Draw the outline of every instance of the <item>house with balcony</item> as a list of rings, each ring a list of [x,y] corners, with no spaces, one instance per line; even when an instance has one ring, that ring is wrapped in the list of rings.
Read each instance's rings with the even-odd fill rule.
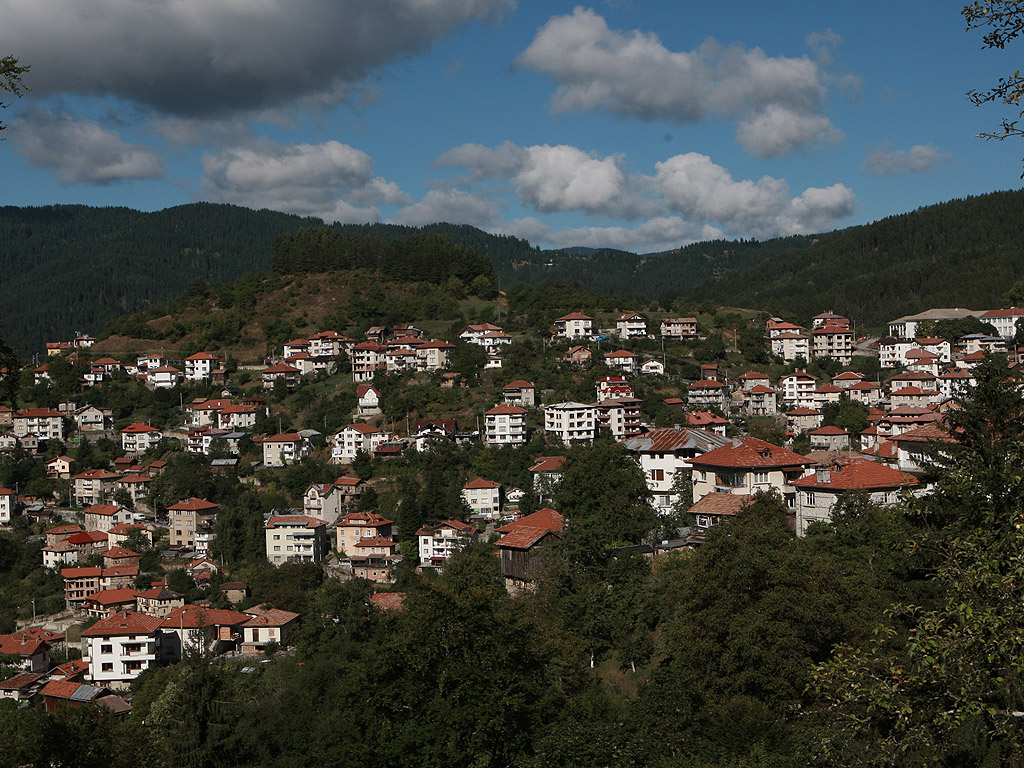
[[[115,504],[102,503],[89,506],[84,511],[84,524],[87,531],[108,531],[119,523],[132,523],[132,515],[131,511]]]
[[[725,383],[708,379],[702,379],[688,385],[687,392],[687,402],[690,407],[699,409],[716,408],[723,412],[727,412],[729,405],[728,387]]]
[[[421,567],[431,567],[440,571],[448,559],[467,545],[478,540],[479,532],[474,526],[455,520],[449,520],[432,526],[425,526],[417,531],[419,559]]]
[[[52,408],[28,408],[14,413],[12,420],[13,432],[19,440],[29,435],[33,435],[41,440],[65,440],[64,419],[60,411]]]
[[[598,431],[607,429],[615,440],[620,441],[641,433],[644,429],[642,418],[641,407],[643,400],[635,398],[619,398],[599,402],[596,406],[597,427]]]
[[[299,461],[311,452],[311,446],[308,440],[297,433],[282,433],[265,438],[262,444],[263,450],[263,464],[268,467],[279,467]]]
[[[187,381],[205,381],[210,379],[213,370],[219,367],[220,361],[218,357],[206,352],[199,352],[185,358],[184,363],[184,376]]]
[[[642,338],[647,337],[647,323],[646,319],[643,315],[636,313],[621,315],[616,322],[616,327],[615,332],[621,339]]]
[[[346,500],[345,492],[335,483],[312,483],[303,494],[303,514],[310,517],[314,517],[330,524],[334,522],[339,516]]]
[[[87,679],[92,683],[116,689],[125,688],[145,670],[178,658],[169,656],[163,645],[163,619],[124,609],[100,620],[81,633],[85,651],[83,659],[88,665]]]
[[[811,337],[806,334],[798,332],[786,332],[770,337],[769,342],[772,353],[787,363],[791,363],[797,360],[807,361],[811,359]]]
[[[381,393],[375,386],[366,384],[357,386],[356,394],[357,398],[357,411],[359,416],[367,416],[378,415],[382,413],[380,402]]]
[[[592,442],[597,433],[597,406],[575,402],[564,402],[549,405],[544,407],[544,426],[545,434],[558,438],[563,444],[568,445]]]
[[[274,608],[262,610],[253,608],[246,611],[253,617],[242,626],[242,638],[241,653],[249,655],[255,655],[261,653],[269,646],[278,647],[287,646],[290,635],[297,624],[300,614]]]
[[[302,374],[299,369],[291,365],[282,362],[269,367],[261,371],[262,388],[265,390],[273,389],[278,380],[282,380],[288,388],[292,388],[300,382]]]
[[[335,526],[336,548],[342,555],[349,556],[356,554],[358,542],[365,539],[391,539],[393,521],[373,512],[351,512],[339,518]]]
[[[628,374],[637,372],[639,365],[639,356],[627,350],[617,350],[612,352],[606,353],[604,355],[605,364],[609,367],[621,370]]]
[[[503,403],[492,408],[484,413],[484,442],[488,445],[523,445],[528,442],[527,423],[527,411],[521,407],[509,405]]]
[[[122,448],[126,454],[139,455],[158,445],[163,437],[160,429],[141,423],[134,423],[120,430]]]
[[[536,389],[534,383],[524,380],[514,380],[505,385],[503,392],[503,396],[505,404],[526,408],[533,408],[536,404]]]
[[[304,515],[280,515],[270,514],[264,526],[267,559],[272,563],[278,565],[284,562],[292,561],[320,563],[330,549],[326,522],[318,518]]]
[[[503,486],[499,483],[481,478],[477,478],[465,484],[462,491],[462,497],[467,506],[476,514],[491,518],[499,517],[502,509],[503,495]]]
[[[697,320],[693,317],[678,317],[676,318],[666,318],[661,321],[660,328],[660,335],[665,338],[676,339],[690,339],[697,338],[698,334],[697,329]]]
[[[174,366],[166,365],[163,365],[146,371],[146,378],[147,386],[152,389],[168,389],[176,387],[182,382],[182,372]]]
[[[843,458],[818,468],[810,474],[793,482],[793,487],[797,490],[796,521],[797,536],[804,536],[809,525],[814,522],[831,520],[832,509],[842,496],[855,491],[865,493],[872,502],[879,504],[897,504],[905,494],[917,491],[920,485],[918,480],[911,474],[868,459],[856,458]]]
[[[330,440],[332,445],[331,462],[336,464],[352,462],[359,451],[363,451],[371,455],[382,445],[391,441],[394,437],[390,433],[362,422],[357,422],[348,425],[334,434]]]
[[[171,505],[167,510],[169,521],[169,541],[172,548],[195,548],[198,554],[198,538],[201,533],[211,533],[220,505],[194,496]]]
[[[707,452],[690,460],[693,484],[693,497],[695,503],[710,493],[726,493],[748,497],[760,491],[778,491],[790,508],[795,508],[795,490],[792,483],[804,475],[813,462],[802,456],[779,446],[754,438],[747,438]]]
[[[556,319],[553,324],[555,328],[555,336],[568,339],[589,339],[593,334],[593,318],[580,312],[573,312]]]
[[[658,511],[666,514],[679,498],[672,490],[679,475],[686,476],[690,473],[693,460],[701,455],[719,448],[732,445],[732,440],[709,431],[675,426],[655,429],[623,441],[621,445],[634,455],[644,475],[648,488],[652,495],[652,503]]]

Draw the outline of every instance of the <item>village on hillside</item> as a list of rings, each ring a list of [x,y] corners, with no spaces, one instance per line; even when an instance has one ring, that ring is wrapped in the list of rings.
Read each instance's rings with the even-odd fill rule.
[[[954,439],[944,425],[946,411],[975,384],[974,368],[993,355],[1008,355],[1011,375],[1017,376],[1020,309],[936,309],[891,321],[885,338],[858,337],[854,319],[826,311],[800,324],[766,316],[746,321],[745,337],[761,338],[752,364],[727,335],[692,316],[650,320],[644,312],[625,312],[609,325],[580,310],[552,318],[540,340],[506,332],[498,323],[468,324],[449,339],[430,338],[415,323],[369,327],[359,339],[328,329],[289,341],[261,362],[240,364],[207,350],[179,358],[155,349],[115,358],[88,336],[47,344],[43,361],[7,375],[19,379],[18,407],[0,406],[0,462],[7,487],[0,488],[0,522],[5,534],[30,541],[40,576],[26,602],[7,614],[0,647],[9,674],[0,683],[3,697],[22,703],[41,699],[48,711],[62,703],[93,704],[117,713],[131,710],[130,685],[143,673],[198,651],[249,660],[286,652],[302,613],[274,603],[273,574],[315,565],[327,578],[370,582],[374,609],[401,611],[403,573],[439,571],[471,543],[490,543],[508,592],[529,595],[544,552],[575,522],[555,508],[559,483],[577,448],[602,442],[626,453],[640,470],[660,525],[621,545],[654,561],[701,546],[710,528],[738,516],[759,492],[779,494],[796,536],[825,521],[843,496],[857,491],[884,505],[930,493],[925,469],[931,449]],[[559,391],[513,375],[523,369],[521,346],[572,381],[580,399],[559,399]],[[324,429],[298,428],[288,403],[336,400],[348,408],[323,419]],[[413,386],[436,393],[429,409],[400,401]],[[476,354],[477,371],[452,370],[456,352]],[[672,362],[687,359],[697,376],[681,377]],[[153,397],[146,407],[130,399],[133,392]],[[720,346],[708,356],[709,338]]]

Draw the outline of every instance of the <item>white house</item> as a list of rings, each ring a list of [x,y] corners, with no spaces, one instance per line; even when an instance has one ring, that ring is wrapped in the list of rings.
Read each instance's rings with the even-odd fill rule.
[[[12,520],[16,496],[15,491],[7,488],[0,487],[0,525],[9,525]]]
[[[493,518],[500,515],[502,504],[502,484],[481,478],[467,482],[462,491],[462,497],[466,504],[477,514]]]
[[[143,423],[134,423],[121,430],[122,448],[126,454],[140,454],[159,444],[162,438],[160,430]]]
[[[263,442],[263,465],[270,467],[283,466],[300,460],[310,453],[311,447],[308,441],[297,433],[284,433],[267,437]]]
[[[474,526],[454,520],[448,520],[434,526],[425,526],[417,531],[420,564],[440,569],[449,558],[464,547],[478,539],[478,531]]]
[[[359,385],[356,391],[358,402],[358,414],[362,416],[367,415],[378,415],[382,412],[380,405],[380,393],[373,385]]]
[[[208,380],[213,370],[219,367],[220,360],[216,356],[206,352],[199,352],[185,358],[184,363],[185,373],[184,371],[185,379],[189,381],[201,381]]]
[[[596,435],[597,425],[597,406],[574,402],[564,402],[550,405],[544,407],[545,433],[559,438],[564,444],[569,445],[576,443],[590,443]]]
[[[693,317],[681,317],[679,318],[666,318],[661,321],[660,328],[660,333],[662,337],[680,339],[697,338],[697,320]]]
[[[527,443],[527,411],[521,407],[504,404],[500,404],[483,413],[485,417],[484,434],[484,442],[489,445],[522,445]]]
[[[556,336],[569,339],[577,339],[590,338],[593,333],[593,318],[579,312],[573,312],[558,318],[554,322]]]
[[[634,454],[644,474],[648,488],[652,494],[652,502],[659,511],[666,512],[679,498],[671,491],[679,473],[688,474],[694,458],[717,448],[733,444],[729,438],[704,430],[676,426],[656,429],[625,440],[620,445]]]
[[[305,515],[270,515],[264,525],[267,560],[277,565],[288,561],[320,563],[329,550],[329,541],[327,533],[327,523],[322,519]]]
[[[332,444],[332,450],[331,459],[332,463],[350,463],[359,451],[363,451],[371,455],[381,445],[393,439],[391,434],[365,423],[352,423],[338,431],[331,440]]]
[[[100,620],[81,633],[85,647],[83,659],[88,665],[88,678],[90,682],[116,688],[125,688],[144,671],[165,661],[162,626],[164,619],[124,609]]]
[[[621,339],[640,338],[647,336],[647,322],[645,316],[634,313],[632,314],[626,314],[618,318],[616,322],[616,333]]]

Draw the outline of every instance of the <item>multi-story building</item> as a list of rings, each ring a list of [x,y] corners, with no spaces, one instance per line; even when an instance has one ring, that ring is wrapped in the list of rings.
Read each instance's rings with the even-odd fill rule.
[[[645,316],[635,313],[622,315],[616,322],[616,333],[621,339],[639,338],[647,337],[647,322]]]
[[[617,398],[598,403],[596,407],[597,423],[598,430],[608,429],[615,440],[622,440],[643,432],[641,406],[643,401],[635,398]]]
[[[41,440],[47,440],[51,439],[61,441],[65,439],[64,421],[61,412],[52,408],[29,408],[14,413],[12,426],[15,436],[21,439],[29,435],[33,435]]]
[[[421,566],[429,566],[439,570],[443,568],[445,562],[453,555],[469,544],[475,542],[478,538],[478,531],[474,526],[455,520],[448,520],[434,526],[426,526],[417,531],[417,535],[419,543],[419,558]]]
[[[105,469],[93,469],[77,474],[72,478],[74,489],[75,500],[77,505],[89,505],[98,504],[112,497],[116,487],[116,483],[121,477],[120,475]]]
[[[660,328],[660,332],[661,336],[667,338],[688,339],[697,337],[697,322],[696,318],[690,317],[683,317],[679,318],[666,318],[661,321]]]
[[[220,505],[195,497],[191,497],[168,507],[170,547],[175,548],[196,548],[198,555],[197,540],[199,533],[211,533]]]
[[[185,379],[189,381],[200,381],[209,380],[213,370],[219,367],[220,361],[218,357],[206,352],[200,352],[184,358],[184,370]]]
[[[83,659],[89,665],[88,678],[90,682],[115,688],[125,688],[144,671],[170,660],[162,646],[164,619],[125,609],[100,620],[80,634],[86,647]]]
[[[485,412],[484,442],[489,445],[522,445],[527,443],[527,411],[521,407],[501,404]]]
[[[342,555],[350,556],[356,553],[356,546],[359,541],[366,539],[391,539],[393,521],[373,512],[353,512],[345,515],[338,520],[335,527],[336,535],[336,548]]]
[[[122,448],[126,454],[138,455],[144,453],[151,448],[159,444],[162,438],[161,431],[154,427],[140,423],[133,423],[120,431],[122,443]]]
[[[462,490],[462,497],[466,504],[474,513],[490,517],[496,517],[500,515],[502,506],[502,484],[482,478],[478,478],[467,483]]]
[[[623,447],[634,454],[643,472],[655,506],[659,511],[666,512],[678,501],[678,496],[672,490],[679,474],[688,475],[691,468],[691,461],[705,453],[733,443],[729,438],[704,430],[679,427],[668,427],[653,430],[622,441]]]
[[[544,429],[546,434],[556,437],[567,445],[592,442],[597,432],[597,406],[575,402],[565,402],[544,406]]]
[[[688,385],[687,396],[688,405],[692,408],[716,408],[727,413],[729,403],[728,396],[728,386],[724,383],[707,379],[703,379]]]
[[[380,446],[390,441],[393,436],[385,431],[364,423],[357,422],[348,425],[340,430],[331,438],[332,446],[331,461],[336,464],[352,462],[359,451],[363,451],[371,455]]]
[[[263,462],[266,467],[278,467],[293,463],[300,460],[310,453],[310,443],[298,433],[284,433],[267,437],[263,442]]]
[[[827,323],[815,328],[812,332],[812,355],[816,358],[828,357],[839,362],[844,367],[851,365],[854,348],[854,332],[848,327]]]
[[[275,564],[291,561],[320,563],[329,550],[326,521],[305,515],[270,515],[264,525],[266,540],[266,554],[269,561]]]
[[[752,495],[759,491],[778,491],[786,500],[789,507],[795,507],[795,490],[792,484],[814,463],[805,457],[762,440],[747,438],[713,450],[692,459],[694,503],[710,493],[728,493],[738,495]]]
[[[554,321],[555,331],[556,335],[563,338],[574,339],[581,339],[590,338],[593,334],[593,318],[579,312],[573,312],[558,318]]]

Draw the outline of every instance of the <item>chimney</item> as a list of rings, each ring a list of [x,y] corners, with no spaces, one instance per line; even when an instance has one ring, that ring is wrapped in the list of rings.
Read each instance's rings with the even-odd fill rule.
[[[831,477],[831,467],[821,467],[816,470],[816,482],[825,484],[830,483]]]

